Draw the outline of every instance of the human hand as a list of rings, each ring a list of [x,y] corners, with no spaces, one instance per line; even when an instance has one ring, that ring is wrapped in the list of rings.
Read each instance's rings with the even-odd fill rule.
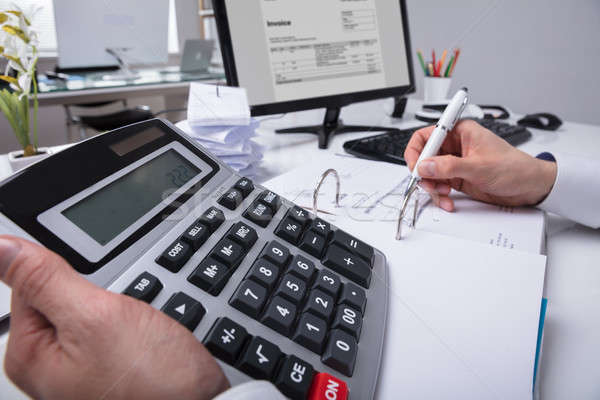
[[[420,163],[418,172],[422,178],[420,185],[431,195],[436,205],[447,211],[454,211],[454,202],[449,196],[451,189],[462,191],[475,199],[490,203],[513,206],[538,204],[548,195],[556,179],[557,169],[556,163],[537,159],[519,150],[472,120],[464,120],[459,122],[447,136],[440,150],[440,155],[424,160]],[[435,127],[431,126],[416,131],[408,144],[404,155],[411,172]]]
[[[210,399],[229,387],[228,381],[214,359],[201,343],[185,328],[174,320],[145,303],[126,296],[106,291],[90,283],[80,276],[59,256],[44,248],[24,240],[7,236],[0,236],[0,279],[12,287],[10,334],[4,363],[6,374],[15,384],[32,397],[48,399]]]

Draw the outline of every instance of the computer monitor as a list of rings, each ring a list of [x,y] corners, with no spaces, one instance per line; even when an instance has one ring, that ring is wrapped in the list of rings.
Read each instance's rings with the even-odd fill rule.
[[[117,59],[105,50],[114,49],[121,53],[127,64],[143,64],[166,63],[168,59],[168,31],[169,1],[125,0],[84,1],[80,0],[54,0],[54,9],[58,50],[58,67],[63,70],[74,69],[91,69],[105,67],[113,67],[117,65]]]
[[[313,133],[319,135],[319,147],[326,148],[330,136],[336,133],[390,129],[382,127],[344,126],[339,119],[340,108],[351,103],[388,97],[401,96],[414,91],[414,80],[405,0],[214,0],[213,4],[228,84],[246,88],[253,115],[272,114],[326,107],[324,125],[282,129],[277,133]]]

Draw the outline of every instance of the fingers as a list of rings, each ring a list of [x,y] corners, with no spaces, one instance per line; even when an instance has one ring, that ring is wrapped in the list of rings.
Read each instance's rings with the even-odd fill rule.
[[[435,179],[451,179],[456,178],[469,179],[473,176],[475,171],[474,168],[466,158],[457,157],[452,155],[443,155],[434,157],[421,161],[419,165],[419,173],[422,178]]]
[[[424,179],[420,181],[420,185],[425,191],[429,193],[431,197],[434,204],[435,205],[445,210],[446,211],[451,212],[455,209],[453,200],[449,196],[452,188],[448,183],[444,182],[438,182]]]
[[[405,150],[404,157],[411,172],[419,157],[427,141],[431,135],[434,129],[434,126],[430,126],[418,130],[413,134]]]
[[[7,236],[0,236],[0,279],[12,288],[14,301],[22,301],[24,305],[32,308],[54,325],[73,319],[73,313],[85,313],[83,309],[87,303],[86,299],[93,293],[99,289],[78,275],[64,260],[54,253],[40,246],[19,238]]]

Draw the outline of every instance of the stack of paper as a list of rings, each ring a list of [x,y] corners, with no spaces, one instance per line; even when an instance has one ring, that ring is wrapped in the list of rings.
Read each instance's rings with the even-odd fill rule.
[[[245,89],[233,87],[219,87],[211,85],[192,83],[190,87],[188,106],[188,119],[177,124],[177,126],[208,150],[236,171],[246,176],[252,176],[257,163],[263,159],[263,148],[252,140],[260,123],[256,120],[251,118]]]

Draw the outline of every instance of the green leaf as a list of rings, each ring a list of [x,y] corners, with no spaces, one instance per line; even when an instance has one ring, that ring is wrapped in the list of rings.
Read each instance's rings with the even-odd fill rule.
[[[4,75],[0,75],[0,80],[3,80],[9,83],[14,84],[18,86],[18,80],[15,78],[10,76]]]
[[[27,45],[30,41],[30,39],[25,35],[24,31],[17,27],[12,25],[3,25],[2,28],[4,31],[12,35],[17,36],[23,40]]]

